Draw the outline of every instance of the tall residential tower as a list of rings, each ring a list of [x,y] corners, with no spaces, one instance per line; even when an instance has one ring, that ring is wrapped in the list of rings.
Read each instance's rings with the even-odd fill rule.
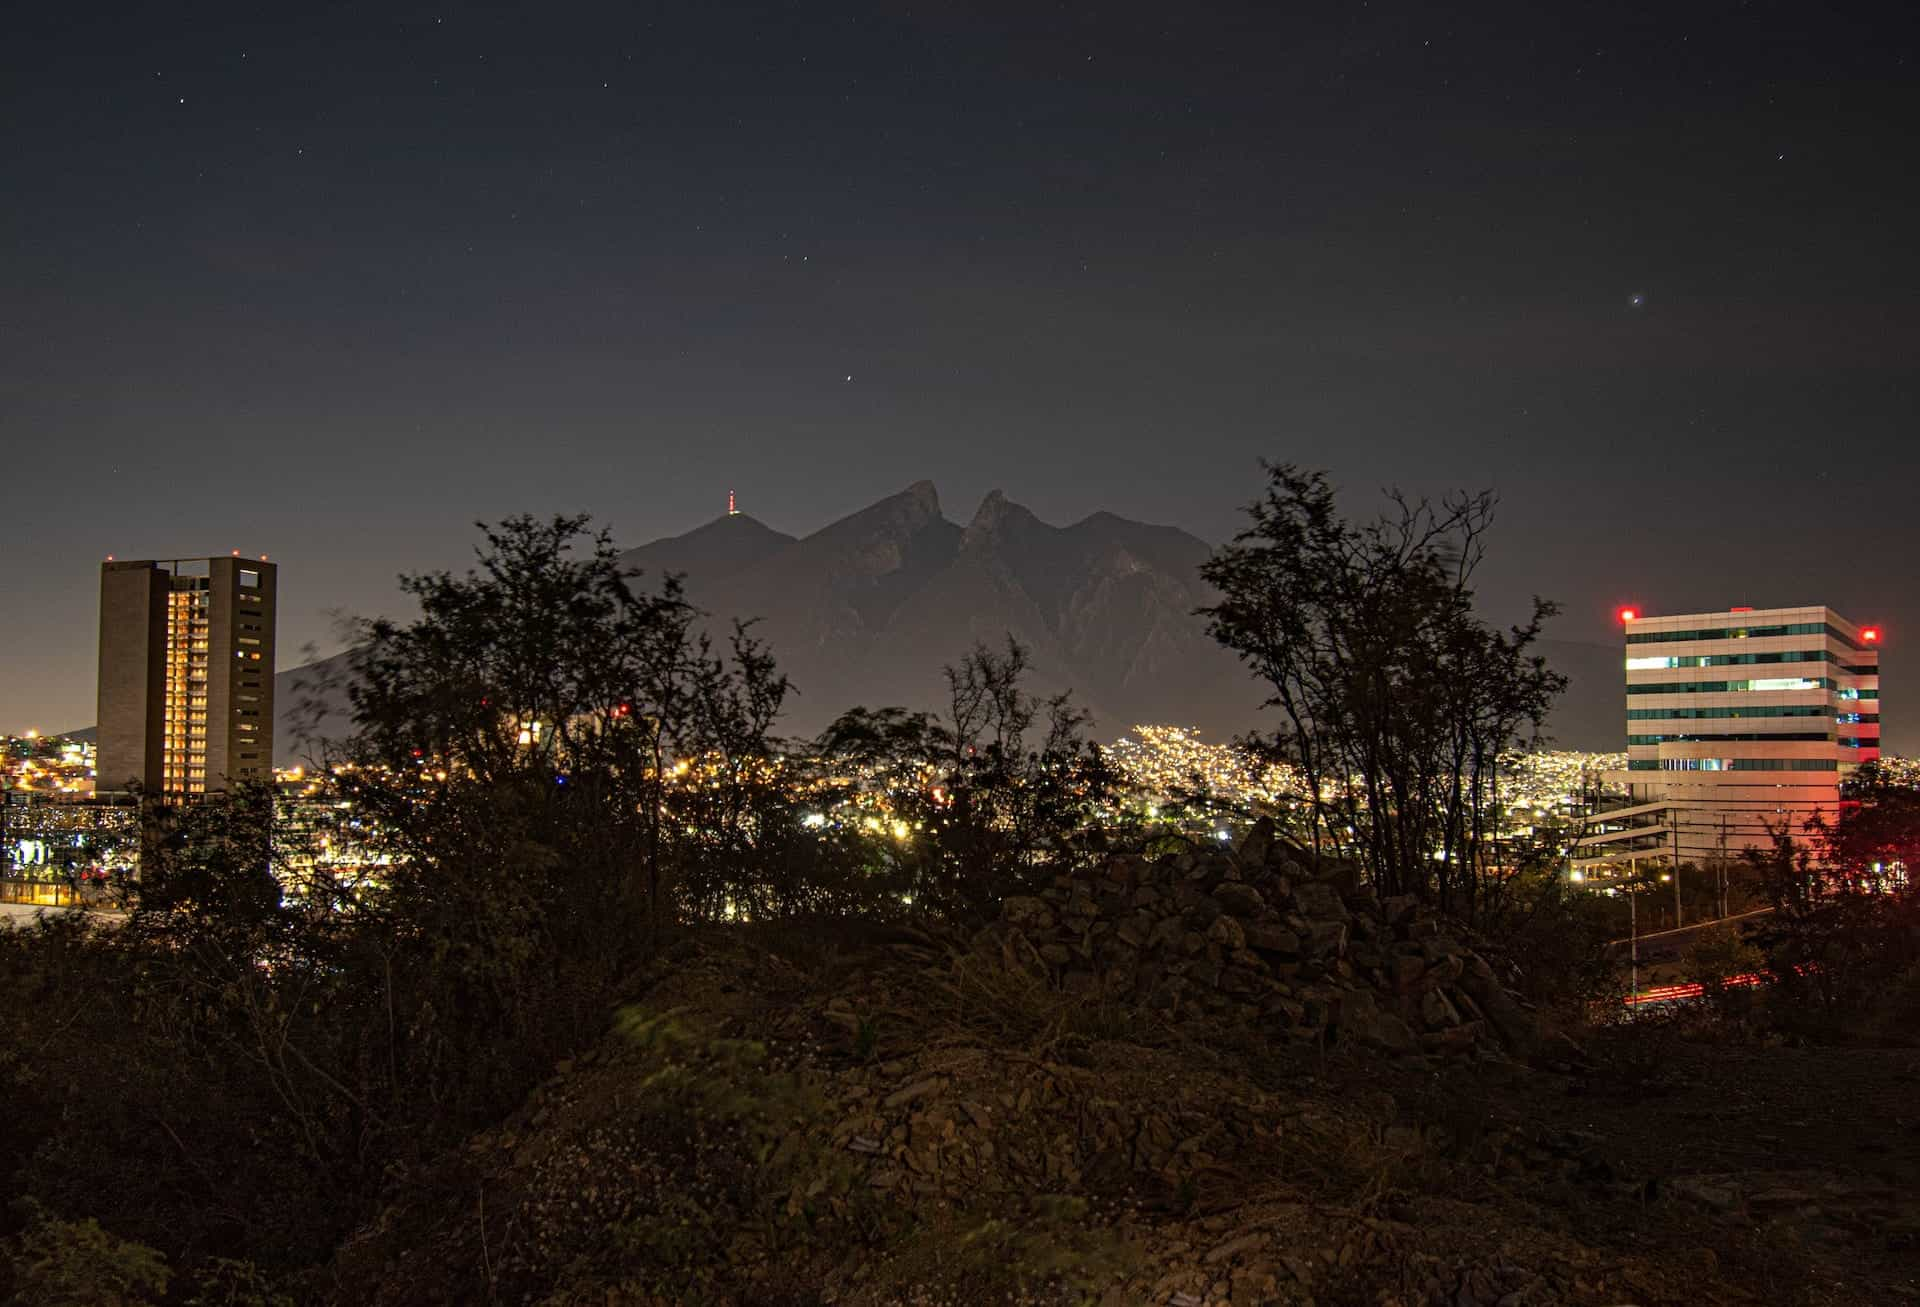
[[[223,790],[232,782],[270,779],[274,744],[273,688],[276,570],[271,563],[232,556],[170,561],[106,561],[101,577],[96,786],[99,791],[125,790],[137,784],[146,792],[172,800]]]
[[[1653,618],[1624,610],[1628,771],[1611,777],[1631,791],[1632,805],[1589,819],[1595,833],[1582,840],[1582,852],[1599,861],[1667,855],[1681,862],[1738,856],[1746,846],[1767,846],[1773,831],[1785,826],[1794,832],[1817,811],[1831,821],[1839,811],[1841,783],[1860,765],[1880,757],[1878,629],[1857,625],[1826,607],[1724,610]]]

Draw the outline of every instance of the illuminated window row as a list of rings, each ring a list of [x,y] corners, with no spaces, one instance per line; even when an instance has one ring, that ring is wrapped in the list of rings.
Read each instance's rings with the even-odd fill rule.
[[[1628,770],[1699,771],[1838,771],[1838,761],[1833,759],[1730,759],[1708,758],[1693,759],[1630,760]]]
[[[1865,649],[1862,643],[1833,626],[1820,623],[1795,623],[1779,625],[1667,631],[1632,632],[1626,635],[1626,644],[1662,643],[1701,640],[1775,637],[1779,636],[1824,634],[1854,649]]]
[[[1662,720],[1731,719],[1777,717],[1800,718],[1824,718],[1833,710],[1825,705],[1770,705],[1753,707],[1663,708],[1631,708],[1627,710],[1628,720]],[[1838,713],[1834,720],[1842,722],[1879,722],[1879,714]]]
[[[1789,691],[1823,689],[1840,690],[1838,683],[1831,678],[1768,678],[1762,679],[1731,681],[1670,682],[1627,685],[1627,694],[1684,694],[1741,691]],[[1869,692],[1859,691],[1860,695],[1864,696]]]
[[[1878,671],[1877,666],[1862,668],[1849,664],[1847,655],[1825,650],[1805,650],[1768,653],[1628,657],[1625,661],[1626,670],[1667,669],[1718,666],[1822,662],[1841,664],[1848,672],[1874,674]]]
[[[1835,738],[1831,733],[1792,732],[1774,734],[1740,733],[1663,734],[1630,735],[1626,738],[1629,746],[1655,745],[1667,742],[1744,742],[1767,741],[1794,742],[1833,742]]]

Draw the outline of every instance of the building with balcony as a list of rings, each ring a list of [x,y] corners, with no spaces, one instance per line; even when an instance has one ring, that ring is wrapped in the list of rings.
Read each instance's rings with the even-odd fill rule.
[[[170,800],[190,799],[244,781],[271,779],[274,742],[273,678],[277,576],[273,564],[234,556],[168,561],[106,561],[101,576],[96,787],[103,792],[134,788]]]

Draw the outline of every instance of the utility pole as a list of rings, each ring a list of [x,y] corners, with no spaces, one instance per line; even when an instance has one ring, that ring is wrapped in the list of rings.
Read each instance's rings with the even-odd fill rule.
[[[1726,915],[1726,815],[1723,811],[1720,815],[1720,915]]]
[[[1675,930],[1683,927],[1680,878],[1679,809],[1669,808],[1669,822],[1672,852],[1672,876],[1675,898]]]
[[[1627,891],[1629,896],[1630,914],[1630,997],[1637,996],[1638,992],[1637,973],[1637,891],[1638,887],[1637,862],[1631,855],[1629,861],[1630,873]]]

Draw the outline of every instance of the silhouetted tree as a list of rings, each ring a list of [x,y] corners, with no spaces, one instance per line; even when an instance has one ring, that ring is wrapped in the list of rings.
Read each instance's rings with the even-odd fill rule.
[[[1391,493],[1387,514],[1358,525],[1341,517],[1325,474],[1280,464],[1269,466],[1267,493],[1248,509],[1250,525],[1202,568],[1222,600],[1203,611],[1217,640],[1233,650],[1270,691],[1267,703],[1285,718],[1266,747],[1299,763],[1308,784],[1314,845],[1359,857],[1382,892],[1418,891],[1470,915],[1497,858],[1498,760],[1527,731],[1536,732],[1565,683],[1532,649],[1555,606],[1537,598],[1529,622],[1502,632],[1477,617],[1470,582],[1482,559],[1495,501],[1490,493],[1451,495],[1437,503]]]
[[[1085,738],[1089,719],[1065,693],[1039,699],[1024,690],[1029,652],[1010,636],[1002,650],[978,644],[957,664],[945,668],[949,707],[944,717],[897,708],[851,710],[834,722],[815,745],[820,755],[889,796],[889,815],[880,834],[891,843],[884,860],[902,872],[905,892],[923,908],[963,920],[990,916],[1007,894],[1032,891],[1041,879],[1066,870],[1105,844],[1113,821],[1116,777],[1098,747]]]

